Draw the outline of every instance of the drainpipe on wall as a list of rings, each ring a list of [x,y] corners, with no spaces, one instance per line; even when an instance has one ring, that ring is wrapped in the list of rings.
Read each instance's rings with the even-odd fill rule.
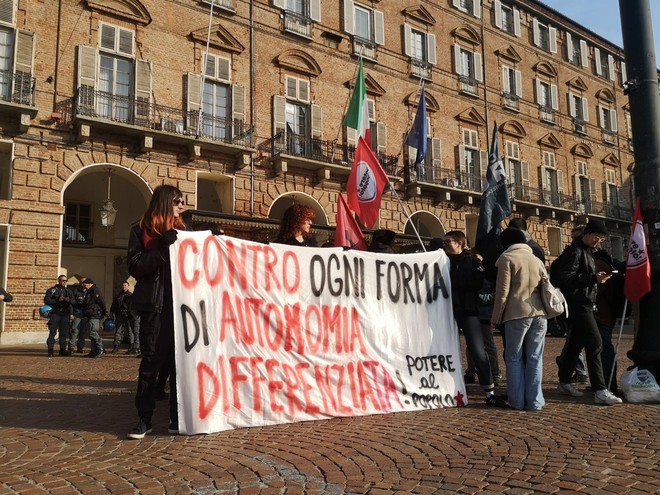
[[[254,0],[250,0],[249,19],[250,41],[250,59],[249,63],[250,69],[250,122],[252,127],[252,131],[250,135],[250,147],[254,148],[255,135],[256,131],[255,118],[255,95],[254,90],[255,86],[254,75],[255,72],[254,61]],[[255,170],[255,159],[254,154],[251,154],[250,165],[250,217],[254,216],[254,204]]]
[[[487,99],[486,55],[485,46],[485,2],[481,2],[481,36],[482,40],[481,45],[481,55],[482,73],[484,93],[483,95],[486,126],[486,152],[489,153],[490,149],[490,134],[489,115]]]

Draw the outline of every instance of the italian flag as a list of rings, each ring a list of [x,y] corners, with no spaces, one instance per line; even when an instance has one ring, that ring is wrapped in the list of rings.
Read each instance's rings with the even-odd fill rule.
[[[370,135],[370,127],[365,85],[362,59],[360,57],[359,65],[359,69],[354,90],[344,122],[347,127],[357,130],[358,138],[363,137],[367,144],[371,142]]]

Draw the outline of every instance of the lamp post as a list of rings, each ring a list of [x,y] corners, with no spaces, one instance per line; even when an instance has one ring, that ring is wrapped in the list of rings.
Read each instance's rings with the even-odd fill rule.
[[[116,215],[118,210],[114,207],[114,201],[110,199],[111,187],[111,170],[112,169],[108,168],[108,174],[107,197],[103,202],[101,207],[99,208],[101,219],[101,225],[108,230],[113,227],[116,219]]]
[[[651,267],[651,291],[640,300],[639,328],[635,336],[633,347],[628,356],[640,368],[648,369],[656,377],[660,377],[660,330],[657,325],[660,320],[660,97],[649,0],[619,0],[619,6],[628,78],[625,91],[629,98],[635,162],[633,174],[636,195],[640,197],[641,208],[645,215],[644,222],[648,240],[648,254]]]

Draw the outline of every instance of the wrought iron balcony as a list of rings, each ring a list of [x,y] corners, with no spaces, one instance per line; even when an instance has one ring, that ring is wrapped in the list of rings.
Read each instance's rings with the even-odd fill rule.
[[[539,109],[539,114],[540,120],[551,123],[555,124],[555,111],[553,108],[546,106],[540,106]]]
[[[312,38],[312,20],[309,16],[294,12],[289,10],[285,10],[283,20],[284,26],[284,30],[307,38]]]
[[[586,122],[582,119],[578,118],[574,118],[573,121],[573,129],[575,133],[586,135],[587,133],[587,126]]]
[[[616,139],[617,137],[616,132],[610,130],[604,129],[602,131],[602,141],[607,144],[613,145],[616,144]]]
[[[431,80],[432,70],[432,65],[425,61],[411,57],[410,62],[410,71],[411,75],[417,77],[428,80]]]
[[[214,117],[198,111],[184,111],[180,109],[153,104],[137,98],[118,96],[107,92],[93,91],[82,86],[74,97],[58,103],[55,110],[62,115],[61,123],[67,125],[78,119],[90,120],[129,126],[144,130],[158,131],[191,138],[204,139],[248,147],[251,141],[252,128],[243,122],[229,118]]]
[[[470,76],[459,76],[459,90],[464,93],[472,95],[478,95],[478,81],[474,77]]]
[[[353,41],[353,55],[360,55],[370,60],[376,60],[376,45],[373,41],[357,36],[353,36],[352,43]]]
[[[269,152],[274,157],[285,155],[318,162],[319,166],[326,164],[338,165],[349,170],[352,165],[355,153],[355,147],[333,141],[318,139],[295,133],[281,131],[271,138],[263,143],[259,148]],[[391,176],[396,175],[400,156],[376,153],[378,160],[386,173]]]
[[[502,93],[502,102],[503,106],[507,108],[512,110],[519,111],[520,109],[520,97],[513,93],[508,93],[504,92],[506,93]]]
[[[414,182],[432,184],[441,187],[481,193],[482,191],[482,182],[484,179],[479,175],[462,172],[456,169],[439,167],[435,167],[427,164],[422,165],[408,164],[405,180],[407,183]]]
[[[573,196],[561,193],[540,188],[531,187],[526,185],[516,184],[509,184],[508,187],[510,199],[531,204],[560,208],[565,210],[576,211],[576,206],[575,199]]]
[[[3,69],[0,73],[0,101],[16,104],[31,106],[35,106],[34,98],[36,78],[29,73],[21,72],[12,73]]]

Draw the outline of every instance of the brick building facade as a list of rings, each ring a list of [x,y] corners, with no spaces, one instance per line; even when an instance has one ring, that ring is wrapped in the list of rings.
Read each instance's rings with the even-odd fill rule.
[[[292,200],[307,203],[315,209],[319,226],[335,225],[337,194],[345,188],[355,146],[355,135],[341,124],[356,77],[359,55],[363,57],[372,131],[372,145],[404,206],[423,238],[441,236],[446,230],[461,229],[474,239],[489,139],[496,121],[516,215],[525,217],[535,238],[551,258],[562,252],[572,226],[594,215],[606,220],[612,232],[609,249],[620,259],[631,220],[630,168],[633,162],[627,100],[624,94],[625,66],[621,49],[534,0],[451,0],[406,2],[389,0],[0,0],[0,230],[1,282],[16,298],[4,307],[0,344],[44,341],[47,332],[38,312],[46,288],[54,284],[59,273],[66,273],[73,283],[82,276],[93,277],[109,301],[126,276],[125,255],[129,226],[140,217],[155,186],[169,182],[184,191],[186,204],[201,216],[223,222],[229,232],[253,233],[262,219],[278,219]],[[423,167],[410,166],[416,151],[403,144],[417,109],[421,81],[425,82],[429,126],[428,155]],[[411,235],[412,227],[394,193],[385,193],[378,226]],[[263,221],[263,237],[268,238],[273,222]],[[113,210],[117,209],[112,227],[104,227]]]

